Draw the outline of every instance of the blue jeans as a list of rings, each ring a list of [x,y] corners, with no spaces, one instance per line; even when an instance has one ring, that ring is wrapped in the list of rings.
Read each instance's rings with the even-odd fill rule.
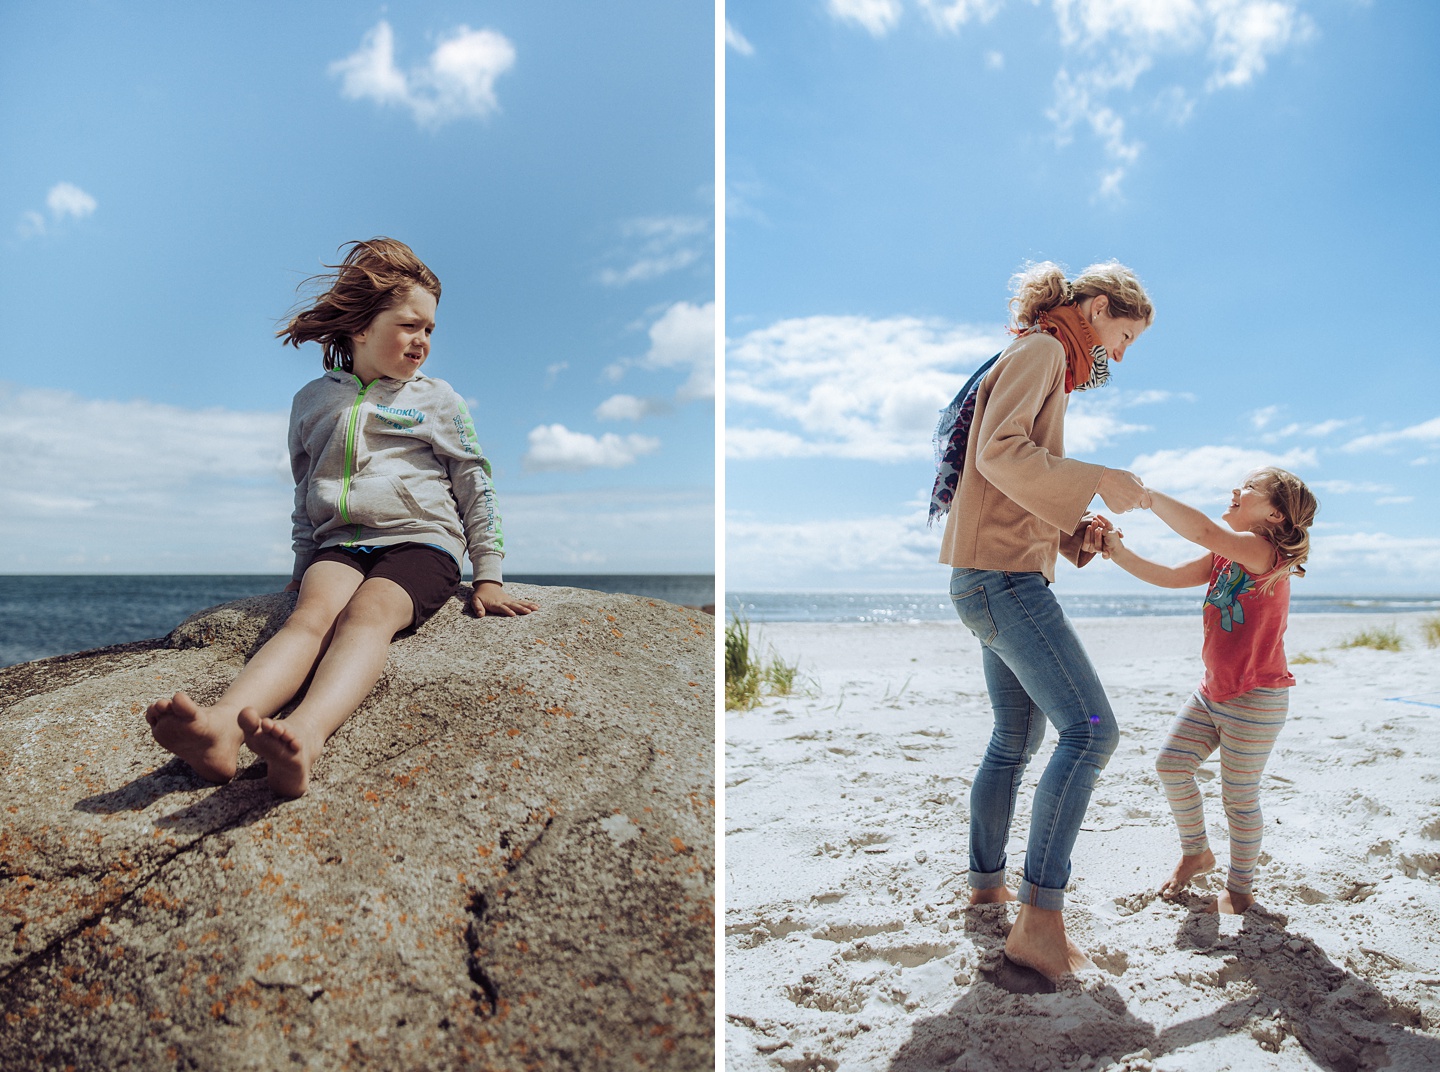
[[[1047,718],[1059,732],[1057,746],[1039,781],[1033,805],[1023,876],[1018,893],[1021,902],[1045,909],[1061,910],[1071,869],[1070,856],[1096,780],[1118,744],[1118,727],[1094,667],[1041,573],[953,569],[950,594],[961,620],[982,643],[984,669],[995,719],[993,732],[971,790],[969,885],[977,890],[1003,886],[1007,844],[1020,782],[1028,762],[1039,749]]]

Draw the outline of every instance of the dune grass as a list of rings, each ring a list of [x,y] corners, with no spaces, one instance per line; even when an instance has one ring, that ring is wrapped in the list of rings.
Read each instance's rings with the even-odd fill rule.
[[[1428,648],[1440,647],[1440,616],[1434,616],[1422,621],[1420,627],[1421,636]]]
[[[1397,652],[1403,649],[1403,640],[1394,625],[1362,629],[1337,645],[1342,648],[1356,648],[1365,647],[1377,650]]]
[[[727,623],[725,630],[725,701],[727,710],[750,710],[759,704],[764,695],[787,696],[793,692],[798,676],[798,664],[785,663],[772,648],[768,662],[764,661],[753,648],[748,619],[736,614]]]

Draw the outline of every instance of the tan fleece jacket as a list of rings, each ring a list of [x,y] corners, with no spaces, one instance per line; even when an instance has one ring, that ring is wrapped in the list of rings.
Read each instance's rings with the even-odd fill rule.
[[[1068,397],[1064,390],[1065,355],[1061,343],[1051,335],[1036,332],[1019,338],[1007,349],[981,382],[962,475],[947,518],[939,561],[955,567],[1041,573],[1052,583],[1058,551],[1079,567],[1094,555],[1080,550],[1087,507],[1093,499],[1105,467],[1064,457],[1063,429]]]

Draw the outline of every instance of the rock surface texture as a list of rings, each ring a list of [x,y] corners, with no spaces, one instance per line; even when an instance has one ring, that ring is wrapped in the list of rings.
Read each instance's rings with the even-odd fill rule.
[[[714,628],[711,616],[652,600],[573,589],[512,585],[542,608],[525,618],[472,618],[457,597],[416,635],[396,642],[377,689],[331,740],[305,798],[287,802],[270,794],[260,761],[244,751],[239,776],[227,786],[209,786],[153,743],[142,713],[148,702],[184,687],[202,704],[213,699],[291,610],[293,595],[258,596],[196,614],[167,637],[0,670],[0,1069],[697,1069],[713,1067],[714,905]]]

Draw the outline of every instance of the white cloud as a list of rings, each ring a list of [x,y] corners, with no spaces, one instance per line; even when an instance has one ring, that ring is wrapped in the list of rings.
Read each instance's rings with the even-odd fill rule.
[[[547,365],[544,386],[547,389],[553,387],[557,380],[560,373],[569,368],[568,362],[561,361]]]
[[[217,408],[193,410],[139,400],[122,402],[84,398],[70,392],[0,384],[0,404],[7,416],[0,428],[0,457],[25,459],[25,464],[0,467],[0,499],[6,503],[6,524],[0,545],[11,568],[36,573],[92,568],[142,572],[289,571],[292,484],[286,451],[287,414],[280,412],[242,412]]]
[[[1005,62],[1003,54],[997,51],[992,50],[985,53],[984,61],[987,69],[992,70],[1002,70]]]
[[[957,32],[959,27],[973,19],[985,22],[992,18],[1003,5],[1004,0],[919,0],[920,6],[931,23],[938,29],[950,32]]]
[[[631,283],[652,280],[684,268],[700,260],[709,250],[709,220],[701,217],[670,216],[642,218],[628,221],[622,225],[621,232],[627,243],[614,254],[629,262],[622,268],[607,267],[600,272],[598,279],[607,286],[624,286]]]
[[[77,219],[82,219],[94,213],[98,205],[95,198],[77,186],[68,182],[60,182],[50,189],[46,202],[55,218],[60,219],[68,216]]]
[[[602,402],[594,411],[596,418],[601,420],[618,421],[626,420],[637,421],[647,416],[668,412],[671,407],[660,399],[642,398],[627,394],[616,394]]]
[[[1369,591],[1377,591],[1374,582],[1378,576],[1405,580],[1407,589],[1413,591],[1440,575],[1440,536],[1400,537],[1378,532],[1326,532],[1324,539],[1314,540],[1311,560],[1306,569],[1320,581],[1328,571],[1354,577]]]
[[[715,529],[714,492],[712,487],[670,489],[568,486],[561,492],[534,494],[500,491],[500,506],[503,513],[507,540],[506,575],[540,572],[671,573],[714,572]]]
[[[1005,344],[1001,330],[964,327],[906,317],[873,320],[861,317],[817,316],[784,320],[742,336],[728,347],[727,401],[732,417],[726,433],[728,454],[742,458],[769,456],[831,456],[896,461],[931,457],[931,437],[939,412],[963,384],[967,373]],[[765,426],[777,420],[796,428],[786,429]]]
[[[1270,405],[1251,412],[1249,416],[1252,427],[1258,431],[1267,427],[1279,413],[1279,407],[1275,405]]]
[[[500,109],[494,89],[495,81],[515,64],[516,54],[513,44],[503,35],[491,29],[472,30],[467,26],[459,26],[437,45],[425,66],[405,74],[394,65],[394,34],[388,22],[382,19],[365,37],[358,51],[329,65],[329,73],[342,77],[342,94],[349,99],[370,99],[384,105],[398,105],[409,109],[420,124],[432,128],[462,117],[485,118]]]
[[[713,398],[715,393],[715,307],[713,302],[700,306],[685,302],[676,302],[649,329],[651,347],[640,363],[645,368],[688,368],[691,374],[677,392],[677,398],[683,401]]]
[[[1073,397],[1065,419],[1064,436],[1066,455],[1084,457],[1124,436],[1150,430],[1149,426],[1128,423],[1120,419],[1116,413],[1125,403],[1123,396],[1109,387],[1112,392],[1108,397],[1103,393],[1090,392]]]
[[[1125,120],[1113,98],[1134,92],[1137,76],[1157,66],[1158,59],[1205,52],[1212,64],[1204,89],[1205,93],[1249,84],[1265,70],[1267,58],[1311,37],[1314,26],[1298,9],[1298,0],[1054,0],[1054,11],[1062,42],[1080,73],[1073,76],[1062,70],[1056,80],[1056,101],[1048,113],[1064,143],[1079,120],[1085,118],[1111,163],[1101,178],[1101,195],[1117,195],[1126,172],[1138,160],[1143,144],[1126,134]],[[1193,93],[1181,85],[1171,85],[1154,95],[1147,110],[1176,125],[1187,123],[1195,108]],[[1118,70],[1110,67],[1116,54],[1128,57]]]
[[[1440,416],[1426,422],[1396,431],[1359,436],[1346,444],[1343,449],[1349,453],[1386,448],[1399,444],[1416,443],[1428,446],[1440,443]]]
[[[1194,505],[1216,502],[1228,495],[1249,471],[1262,466],[1273,465],[1294,472],[1308,483],[1307,474],[1317,466],[1315,451],[1308,449],[1294,449],[1282,454],[1261,450],[1220,445],[1174,450],[1164,450],[1137,457],[1129,466],[1147,485]]]
[[[924,505],[907,513],[859,518],[838,518],[791,522],[763,522],[733,515],[727,519],[725,557],[728,588],[794,589],[812,585],[855,588],[855,578],[864,578],[863,585],[882,587],[890,577],[904,585],[914,584],[916,576],[931,578],[937,591],[943,591],[947,568],[938,564],[941,528],[927,529]]]
[[[50,212],[50,218],[35,210],[26,210],[21,216],[17,231],[22,240],[46,234],[51,223],[59,223],[69,219],[78,220],[86,218],[96,211],[98,203],[94,197],[73,183],[61,181],[50,188],[46,197],[46,204]]]
[[[898,23],[902,12],[900,0],[828,0],[827,9],[834,18],[858,24],[875,37],[883,37]]]
[[[1354,493],[1369,494],[1378,494],[1390,492],[1394,490],[1390,485],[1364,481],[1338,480],[1328,480],[1306,481],[1307,485],[1315,492],[1329,494],[1350,494]]]
[[[727,18],[725,22],[725,37],[727,45],[743,56],[750,56],[754,54],[754,47],[731,23]]]
[[[639,457],[653,452],[661,445],[658,439],[639,435],[619,436],[609,432],[600,437],[572,431],[559,423],[539,426],[531,430],[528,436],[528,448],[523,458],[524,467],[531,471],[563,470],[570,471],[597,468],[620,468],[633,464]]]
[[[1307,40],[1313,32],[1312,23],[1296,10],[1296,3],[1279,0],[1210,0],[1205,6],[1213,24],[1210,54],[1217,62],[1217,69],[1206,83],[1209,90],[1246,85],[1265,70],[1267,56],[1277,53],[1294,41]]]

